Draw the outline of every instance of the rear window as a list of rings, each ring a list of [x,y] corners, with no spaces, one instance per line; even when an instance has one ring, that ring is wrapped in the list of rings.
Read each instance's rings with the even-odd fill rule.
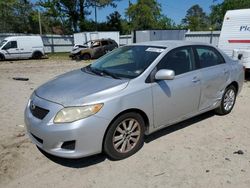
[[[215,49],[211,47],[201,46],[197,47],[196,48],[197,54],[199,59],[200,67],[203,68],[214,66],[225,63],[225,61],[221,54]]]

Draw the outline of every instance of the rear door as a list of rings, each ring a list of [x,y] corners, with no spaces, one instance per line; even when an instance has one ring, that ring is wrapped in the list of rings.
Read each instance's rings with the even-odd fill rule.
[[[2,49],[4,51],[6,59],[19,59],[20,57],[20,53],[17,42],[16,40],[12,40],[14,41],[10,41],[7,43],[5,45]]]
[[[211,108],[216,105],[216,103],[220,101],[221,98],[225,88],[227,84],[227,80],[229,79],[229,68],[221,54],[218,51],[218,50],[212,47],[208,46],[196,46],[195,49],[196,58],[200,68],[201,74],[201,98],[199,108],[200,111],[205,110]]]
[[[173,80],[165,80],[155,81],[152,85],[153,98],[154,118],[154,123],[156,127],[160,127],[180,120],[190,116],[198,112],[199,103],[200,99],[200,72],[196,68],[192,47],[181,47],[171,51],[164,57],[162,59],[157,66],[157,70],[165,69],[174,70],[176,75]]]

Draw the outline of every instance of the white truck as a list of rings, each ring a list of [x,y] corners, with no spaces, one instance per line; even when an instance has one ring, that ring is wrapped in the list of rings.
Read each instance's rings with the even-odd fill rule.
[[[250,69],[250,9],[241,9],[237,10],[233,10],[227,11],[226,15],[225,15],[221,32],[218,47],[228,55],[233,58],[233,59],[238,60],[242,63],[247,71],[249,71]]]
[[[41,37],[39,36],[12,36],[4,39],[0,44],[0,60],[11,59],[27,59],[31,58],[38,59],[45,55],[44,45]]]

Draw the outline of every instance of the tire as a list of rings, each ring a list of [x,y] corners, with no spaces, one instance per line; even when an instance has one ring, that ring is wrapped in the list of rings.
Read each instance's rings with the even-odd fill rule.
[[[84,60],[90,60],[91,58],[90,54],[86,53],[82,55],[81,54],[81,59]]]
[[[4,61],[5,59],[4,55],[0,54],[0,61]]]
[[[127,113],[120,116],[111,124],[106,134],[104,141],[104,151],[109,157],[110,158],[114,160],[120,160],[128,157],[134,154],[135,153],[143,146],[144,142],[145,123],[142,117],[138,113],[134,113],[130,112],[132,113]]]
[[[37,51],[36,53],[35,51],[32,57],[34,59],[41,59],[43,55],[42,53]]]
[[[215,110],[216,113],[220,115],[224,115],[229,114],[232,110],[234,106],[236,99],[237,91],[235,87],[236,86],[231,85],[227,87],[224,92],[221,102],[220,106],[216,109]]]

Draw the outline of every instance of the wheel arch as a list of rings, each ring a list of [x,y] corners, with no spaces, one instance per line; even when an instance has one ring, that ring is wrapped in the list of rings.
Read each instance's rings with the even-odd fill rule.
[[[86,52],[82,52],[81,55],[82,56],[86,55],[85,54],[89,55],[90,59],[92,59],[92,54],[88,51]]]
[[[235,81],[231,82],[227,87],[231,86],[231,85],[235,87],[236,89],[236,94],[238,94],[239,86],[239,84]]]
[[[37,53],[41,53],[40,54],[42,57],[44,55],[42,51],[38,50],[34,50],[36,51],[33,51],[32,56],[33,59],[35,57],[33,56]]]
[[[115,116],[109,124],[105,131],[105,133],[103,137],[102,144],[102,151],[104,147],[104,141],[106,137],[107,132],[112,123],[120,116],[124,114],[133,112],[134,113],[138,113],[143,118],[145,125],[145,131],[146,133],[149,128],[149,119],[146,113],[143,111],[139,109],[135,108],[130,108],[132,109],[128,109],[121,112]]]

